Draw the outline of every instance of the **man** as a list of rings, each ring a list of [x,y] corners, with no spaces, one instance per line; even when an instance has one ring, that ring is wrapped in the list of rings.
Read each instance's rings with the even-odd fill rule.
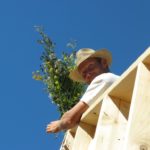
[[[65,113],[64,114],[60,120],[58,120],[54,121],[47,125],[47,130],[46,128],[47,133],[55,133],[60,131],[63,130],[69,129],[73,127],[78,124],[82,115],[88,108],[115,80],[118,79],[118,76],[109,72],[109,67],[111,63],[112,59],[111,57],[111,53],[105,49],[102,49],[98,51],[96,51],[92,49],[87,48],[83,48],[78,51],[76,57],[76,68],[72,71],[70,73],[70,78],[75,81],[89,84],[89,85],[85,93],[79,102],[71,109]]]

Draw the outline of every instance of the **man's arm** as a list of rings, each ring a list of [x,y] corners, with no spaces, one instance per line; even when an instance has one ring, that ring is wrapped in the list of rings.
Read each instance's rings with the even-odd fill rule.
[[[64,114],[60,120],[58,120],[54,121],[49,124],[48,123],[47,130],[46,128],[47,133],[54,133],[58,132],[62,130],[69,129],[73,127],[78,123],[79,123],[81,117],[83,113],[87,110],[88,106],[86,103],[79,101],[81,102],[79,102],[71,109],[65,113]]]

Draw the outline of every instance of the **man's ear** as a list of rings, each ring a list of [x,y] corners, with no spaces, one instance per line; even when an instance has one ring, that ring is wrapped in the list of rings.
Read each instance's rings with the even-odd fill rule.
[[[108,66],[107,60],[103,58],[101,60],[101,64],[104,69],[106,69]]]

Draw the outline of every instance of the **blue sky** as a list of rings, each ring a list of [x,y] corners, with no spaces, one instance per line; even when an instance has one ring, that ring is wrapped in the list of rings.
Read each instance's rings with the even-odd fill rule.
[[[120,76],[144,51],[150,44],[150,15],[149,10],[150,0],[128,0],[124,1],[118,0],[41,0],[28,0],[24,1],[18,0],[0,0],[0,70],[1,68],[0,80],[0,150],[58,150],[62,139],[62,133],[57,140],[54,135],[45,133],[45,127],[49,122],[58,118],[59,116],[57,109],[50,101],[47,94],[43,90],[43,84],[32,79],[32,72],[38,69],[41,62],[40,60],[40,56],[43,50],[41,46],[36,43],[36,40],[40,38],[38,34],[34,29],[34,25],[41,25],[45,28],[45,32],[56,42],[56,52],[60,57],[62,51],[66,51],[66,43],[72,38],[78,40],[78,48],[88,47],[94,49],[107,48],[112,52],[113,58],[113,63],[110,70]]]

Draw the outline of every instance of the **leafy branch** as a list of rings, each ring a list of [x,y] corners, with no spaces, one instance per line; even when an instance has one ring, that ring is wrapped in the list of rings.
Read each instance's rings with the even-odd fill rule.
[[[76,47],[76,41],[73,40],[66,45],[71,48],[72,48],[73,52],[70,54],[64,52],[62,53],[62,57],[61,59],[56,56],[55,47],[55,43],[53,43],[51,39],[45,34],[42,27],[38,26],[36,26],[36,31],[41,35],[41,39],[36,41],[42,45],[44,50],[40,58],[42,62],[40,66],[40,69],[35,72],[33,72],[33,78],[36,80],[42,81],[46,87],[46,91],[49,95],[49,97],[52,102],[52,103],[56,104],[61,116],[65,112],[71,108],[77,103],[84,91],[84,85],[73,81],[69,78],[69,73],[73,68],[74,70],[75,63],[74,65],[76,51],[74,50]]]

